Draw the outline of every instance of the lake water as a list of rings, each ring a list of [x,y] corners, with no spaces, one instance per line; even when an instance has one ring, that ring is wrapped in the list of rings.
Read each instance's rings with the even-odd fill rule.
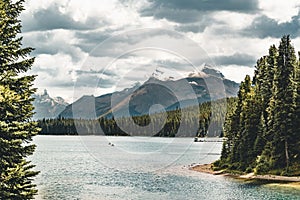
[[[188,170],[188,166],[194,163],[209,163],[219,158],[222,144],[218,142],[202,142],[194,143],[192,138],[160,138],[85,136],[36,136],[33,141],[38,145],[35,154],[30,158],[41,173],[37,176],[36,181],[39,190],[39,194],[36,199],[91,199],[110,200],[163,199],[182,200],[205,199],[232,200],[283,199],[300,199],[300,191],[291,189],[235,180],[228,177],[209,175]]]

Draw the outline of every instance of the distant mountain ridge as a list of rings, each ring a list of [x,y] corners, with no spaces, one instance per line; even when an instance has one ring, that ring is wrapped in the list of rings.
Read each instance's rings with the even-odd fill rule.
[[[233,81],[226,79],[222,73],[214,69],[205,66],[201,72],[190,73],[188,77],[176,80],[171,79],[165,80],[158,79],[157,77],[151,76],[146,82],[141,85],[135,85],[134,87],[96,97],[92,96],[83,96],[72,104],[68,105],[60,114],[61,117],[68,118],[74,118],[91,119],[101,117],[121,117],[142,115],[161,111],[162,109],[169,110],[190,106],[204,102],[223,98],[224,96],[229,97],[236,96],[239,86],[239,84]],[[157,104],[162,106],[153,106]],[[209,83],[212,87],[208,87]],[[220,87],[221,85],[225,87]]]
[[[48,93],[47,90],[44,90],[44,93],[40,94],[34,94],[33,97],[35,99],[33,103],[34,107],[35,107],[34,111],[35,113],[33,117],[34,120],[46,118],[55,118],[65,109],[67,105],[69,105],[64,99],[60,97],[56,97],[52,98]]]

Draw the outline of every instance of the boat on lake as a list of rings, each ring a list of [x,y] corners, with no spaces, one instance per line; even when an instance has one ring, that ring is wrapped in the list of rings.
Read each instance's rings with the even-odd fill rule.
[[[194,142],[223,142],[227,139],[225,138],[218,138],[210,137],[212,138],[208,137],[195,137],[194,140]]]

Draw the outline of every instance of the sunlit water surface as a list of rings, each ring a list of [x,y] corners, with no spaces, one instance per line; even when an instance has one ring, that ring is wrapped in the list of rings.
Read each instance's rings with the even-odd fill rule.
[[[38,199],[96,199],[107,200],[116,199],[120,200],[143,199],[170,199],[174,200],[205,199],[232,200],[283,199],[300,199],[300,191],[293,189],[274,187],[263,184],[256,184],[249,182],[238,181],[231,178],[200,173],[187,170],[190,164],[209,163],[219,158],[222,144],[218,142],[201,142],[195,143],[192,138],[161,138],[84,136],[38,136],[33,140],[37,146],[35,154],[30,158],[41,173],[37,176],[36,181],[39,191]]]

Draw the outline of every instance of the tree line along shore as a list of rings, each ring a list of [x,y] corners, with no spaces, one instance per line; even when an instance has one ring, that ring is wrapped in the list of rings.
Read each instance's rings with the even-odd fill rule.
[[[207,102],[199,105],[167,112],[167,117],[164,127],[157,133],[153,134],[156,129],[155,125],[164,118],[162,113],[156,113],[151,116],[147,115],[133,117],[134,122],[141,126],[145,126],[149,124],[152,119],[153,126],[146,132],[140,132],[139,136],[152,136],[175,137],[179,127],[182,126],[186,130],[185,134],[180,136],[191,137],[203,137],[208,135],[223,136],[227,139],[224,141],[220,159],[212,164],[212,168],[217,171],[221,170],[231,173],[241,173],[268,174],[286,176],[300,176],[300,83],[300,61],[297,57],[289,36],[283,36],[278,47],[274,45],[270,46],[268,55],[262,57],[257,61],[255,73],[252,81],[248,74],[240,85],[237,98],[225,98],[226,106],[224,106],[224,99],[213,102]],[[76,135],[80,129],[80,134],[93,134],[97,133],[105,135],[129,135],[120,128],[114,118],[102,118],[93,120],[73,119],[45,119],[38,122],[41,129],[41,134],[65,134]],[[117,121],[134,132],[130,126],[129,117],[123,117]],[[214,105],[220,108],[212,117],[212,106]],[[199,109],[199,116],[195,115],[194,109]],[[192,130],[195,126],[199,127],[196,131]],[[226,116],[223,124],[222,117]],[[207,133],[210,126],[210,134]]]
[[[284,177],[300,176],[300,69],[299,53],[297,58],[295,50],[291,43],[289,36],[283,36],[279,46],[272,45],[269,50],[269,54],[258,60],[253,81],[248,75],[241,84],[237,98],[228,98],[225,106],[212,116],[212,101],[194,107],[186,108],[186,115],[177,110],[167,112],[166,125],[155,136],[164,136],[175,137],[178,131],[179,125],[184,127],[187,131],[185,136],[207,136],[209,127],[215,127],[209,130],[215,134],[219,134],[228,138],[224,143],[220,159],[212,164],[207,171],[212,170],[232,174],[252,174],[257,177],[273,175]],[[92,126],[95,122],[99,124],[104,133],[108,135],[128,135],[117,126],[114,118],[102,118],[94,120],[75,120],[58,118],[50,120],[32,121],[34,110],[32,97],[36,90],[33,85],[36,76],[28,73],[33,65],[35,58],[29,56],[34,48],[22,46],[21,27],[20,14],[25,9],[23,5],[24,0],[15,1],[7,0],[1,0],[0,6],[0,91],[0,199],[33,199],[38,191],[33,179],[39,172],[34,170],[34,165],[27,159],[35,150],[35,146],[32,142],[32,137],[40,133],[53,133],[60,134],[59,129],[69,134],[79,134],[74,131],[74,127],[84,133],[97,133],[98,126]],[[161,113],[157,113],[153,116],[141,116],[133,117],[136,124],[144,126],[150,123],[150,119],[155,120],[149,132],[139,133],[148,136],[153,134],[152,130],[156,130],[155,124],[162,119]],[[200,109],[200,116],[191,114],[193,109]],[[129,118],[122,118],[119,122],[126,126]],[[227,116],[223,125],[223,115]],[[191,131],[194,127],[200,127],[195,131]],[[224,103],[220,100],[215,103]]]
[[[164,113],[158,113],[150,115],[134,116],[132,118],[135,124],[143,127],[148,126],[151,122],[151,126],[146,129],[135,130],[136,126],[132,126],[132,119],[128,117],[117,118],[119,119],[102,117],[98,119],[68,119],[59,117],[56,119],[47,119],[39,120],[38,123],[41,128],[40,134],[43,135],[87,135],[91,134],[96,135],[105,135],[125,136],[130,135],[124,131],[118,126],[121,125],[126,130],[130,130],[140,136],[179,137],[177,136],[186,137],[203,137],[208,135],[213,136],[223,136],[223,123],[227,110],[232,109],[236,98],[229,98],[213,101],[215,102],[207,102],[197,105],[181,109],[178,109]],[[160,131],[155,131],[158,129],[157,125],[161,123],[165,119],[164,125]],[[214,110],[212,116],[212,106],[219,108]],[[199,112],[195,112],[196,109]],[[165,118],[165,113],[167,117]]]

